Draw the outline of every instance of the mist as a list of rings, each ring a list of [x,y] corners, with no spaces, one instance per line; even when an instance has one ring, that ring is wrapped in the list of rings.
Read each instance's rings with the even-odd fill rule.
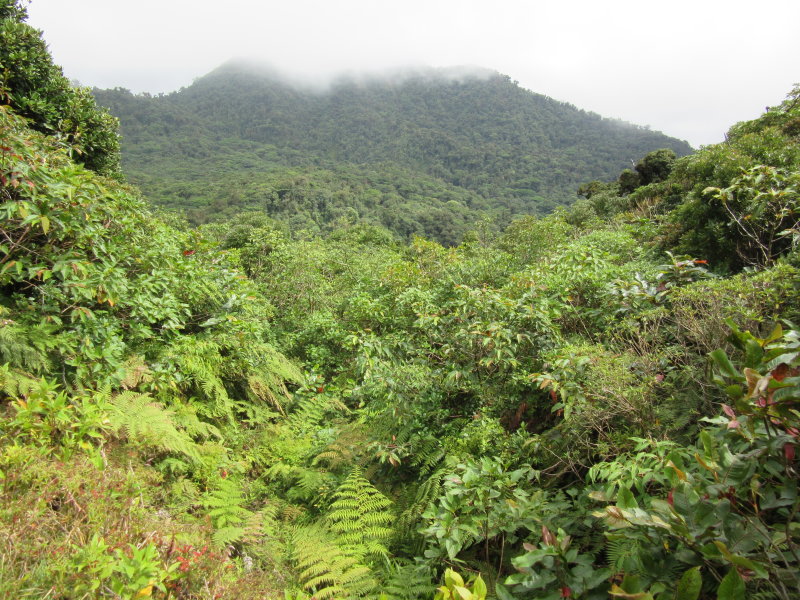
[[[99,88],[124,87],[136,92],[169,92],[183,87],[235,57],[247,57],[252,64],[269,64],[288,81],[321,90],[342,75],[361,81],[459,65],[507,74],[525,88],[603,115],[651,127],[699,146],[721,141],[727,128],[737,121],[758,117],[765,107],[780,102],[800,76],[798,71],[800,4],[794,0],[766,0],[758,4],[678,0],[667,5],[626,1],[602,3],[574,0],[555,5],[515,0],[490,5],[484,2],[441,0],[435,2],[414,0],[393,4],[363,0],[268,2],[243,0],[224,8],[207,0],[139,1],[113,0],[32,0],[29,23],[42,29],[57,62],[64,66],[66,76]],[[769,27],[758,26],[760,14],[770,14]]]

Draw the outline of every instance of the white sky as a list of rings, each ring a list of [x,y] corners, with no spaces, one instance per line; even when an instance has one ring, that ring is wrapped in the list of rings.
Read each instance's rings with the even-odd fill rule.
[[[57,63],[63,65],[66,75],[90,86],[126,88],[154,93],[176,90],[234,56],[263,60],[290,74],[321,79],[341,71],[370,71],[414,65],[446,66],[473,65],[498,70],[532,90],[604,115],[644,125],[690,142],[694,146],[720,142],[730,124],[759,116],[766,106],[778,104],[800,78],[800,1],[796,0],[527,0],[240,0],[233,2],[202,0],[33,0],[29,6],[29,23],[42,30]]]

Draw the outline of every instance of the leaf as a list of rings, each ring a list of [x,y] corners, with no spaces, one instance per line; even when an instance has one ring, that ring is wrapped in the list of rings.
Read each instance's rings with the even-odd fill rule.
[[[737,570],[734,568],[729,571],[720,584],[717,595],[717,600],[745,600],[745,584]]]
[[[686,571],[681,578],[678,583],[676,596],[676,600],[698,600],[702,585],[702,577],[700,573],[700,567],[698,566]]]
[[[153,586],[152,584],[142,589],[137,593],[137,597],[151,596],[152,594]]]
[[[472,586],[473,595],[475,596],[475,600],[483,600],[486,598],[488,591],[487,587],[480,575],[478,575]]]
[[[495,584],[495,592],[497,596],[498,600],[517,600],[507,589],[504,585],[499,582]]]
[[[455,571],[451,569],[447,569],[445,572],[444,578],[446,586],[450,588],[453,588],[457,586],[463,587],[464,583],[463,579],[460,574]]]
[[[626,487],[621,487],[618,493],[617,504],[620,508],[625,509],[639,508],[638,504],[632,492]],[[672,465],[673,466],[678,472],[678,469]]]
[[[721,373],[730,378],[740,381],[744,380],[744,377],[739,373],[731,362],[724,350],[719,349],[710,353],[709,355],[712,359]]]
[[[48,217],[46,216],[41,216],[40,221],[40,225],[44,234],[47,234],[49,230],[50,226],[50,221]]]
[[[629,593],[617,585],[613,584],[608,594],[616,598],[622,598],[628,600],[653,600],[653,596],[648,592]]]
[[[460,586],[456,585],[453,589],[461,600],[473,600],[473,594],[467,588]]]
[[[686,481],[687,477],[685,473],[679,468],[675,464],[672,460],[667,461],[667,467],[672,468],[675,472],[678,478],[682,481]]]

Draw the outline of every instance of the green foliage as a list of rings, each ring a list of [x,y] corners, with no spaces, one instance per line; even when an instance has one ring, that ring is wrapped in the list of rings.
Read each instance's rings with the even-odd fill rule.
[[[646,185],[659,182],[665,180],[669,175],[672,169],[672,165],[677,157],[674,151],[670,149],[660,149],[647,154],[635,165],[635,169],[639,176],[640,185]]]
[[[228,74],[205,78],[180,94],[151,99],[111,94],[137,111],[134,136],[156,132],[177,160],[158,163],[149,182],[167,199],[198,209],[198,192],[218,197],[217,212],[231,214],[245,205],[282,217],[277,220],[255,212],[188,232],[177,218],[154,215],[134,191],[75,164],[75,139],[33,133],[11,105],[0,111],[0,595],[7,597],[331,598],[635,598],[657,600],[796,598],[798,561],[797,447],[800,335],[788,319],[800,317],[796,260],[797,93],[760,119],[732,127],[728,142],[679,160],[668,150],[653,151],[615,181],[587,183],[574,210],[545,217],[522,217],[498,235],[510,216],[538,203],[537,192],[572,178],[550,167],[550,181],[533,177],[539,162],[520,135],[537,108],[558,108],[496,77],[454,82],[408,77],[387,98],[383,84],[340,84],[314,98],[275,82]],[[55,84],[43,48],[24,36],[22,5],[6,0],[0,7],[5,30],[29,41],[31,64],[14,63],[26,78],[42,66],[38,108],[50,114],[58,108],[43,88]],[[472,109],[488,90],[508,104],[470,129]],[[194,183],[163,181],[191,162],[206,169]],[[293,125],[296,114],[329,114],[333,98],[340,118]],[[229,110],[259,102],[227,140],[219,138],[235,124]],[[392,123],[410,128],[391,137],[388,149],[382,127]],[[582,171],[580,148],[570,149],[570,173]],[[423,133],[411,126],[421,113],[435,119]],[[244,164],[270,166],[241,176],[232,173]],[[460,116],[423,101],[464,107]],[[452,247],[420,238],[398,240],[421,231]],[[487,207],[493,213],[471,227],[469,221]],[[747,263],[761,269],[726,277]],[[488,196],[506,203],[494,210]]]
[[[29,119],[33,128],[53,136],[69,148],[75,159],[99,174],[120,177],[119,137],[117,133],[117,120],[96,105],[88,88],[74,88],[64,76],[60,67],[54,64],[39,31],[24,23],[26,13],[19,0],[3,0],[3,6],[0,10],[0,90],[9,98],[10,104],[19,114]]]
[[[456,466],[454,474],[445,477],[442,495],[423,516],[431,524],[422,531],[429,543],[425,555],[429,559],[455,559],[471,547],[475,553],[482,551],[482,558],[489,564],[493,554],[491,546],[502,547],[513,544],[519,539],[518,529],[536,529],[546,511],[553,508],[542,501],[547,497],[541,490],[532,490],[531,481],[536,475],[530,467],[507,471],[497,459],[485,458],[478,462],[471,462]],[[498,570],[502,568],[502,563],[496,566]]]
[[[113,549],[100,537],[94,535],[83,548],[76,548],[68,563],[63,568],[63,577],[74,582],[69,585],[70,591],[77,596],[90,594],[97,598],[133,598],[153,595],[154,589],[168,594],[168,585],[178,578],[179,563],[175,562],[168,565],[163,563],[155,544],[149,543],[140,548],[130,545],[126,548]]]
[[[718,593],[719,598],[744,597],[746,587],[737,570],[743,569],[752,574],[748,589],[769,591],[779,598],[792,598],[800,588],[795,569],[798,525],[796,483],[792,466],[796,448],[799,354],[798,332],[777,327],[769,337],[761,339],[734,329],[733,340],[743,354],[743,373],[722,350],[711,353],[719,374],[714,377],[734,402],[733,406],[723,405],[724,416],[708,419],[712,425],[701,432],[696,449],[663,448],[669,452],[650,457],[652,468],[661,472],[640,489],[639,502],[622,486],[615,505],[598,512],[612,530],[624,530],[626,539],[635,539],[645,548],[660,543],[673,552],[663,558],[677,567],[701,565],[721,581]],[[674,582],[658,577],[646,564],[658,556],[651,555],[645,560],[645,549],[639,557],[641,572],[657,582],[649,588],[654,595],[671,588]]]
[[[0,392],[10,403],[8,414],[0,428],[0,439],[4,443],[22,444],[37,447],[44,456],[53,453],[66,460],[75,452],[82,450],[91,451],[97,461],[101,458],[94,452],[97,445],[102,445],[106,434],[111,428],[107,415],[108,405],[100,398],[85,396],[71,397],[56,384],[45,380],[20,380],[13,375],[7,365],[0,367]]]
[[[487,587],[480,575],[472,577],[466,583],[461,576],[455,571],[451,569],[446,569],[444,575],[444,585],[439,587],[433,600],[485,600],[487,596]]]
[[[192,436],[192,432],[187,431],[181,424],[174,410],[168,409],[153,400],[149,395],[126,391],[110,399],[98,393],[97,400],[102,399],[110,426],[133,447],[137,447],[141,452],[152,451],[182,455],[192,460],[200,460],[200,451]],[[207,435],[217,433],[214,427],[204,423],[199,429]]]
[[[566,597],[587,598],[592,590],[607,587],[607,580],[610,570],[593,568],[593,557],[580,552],[577,548],[571,547],[573,539],[560,529],[554,534],[542,526],[542,540],[538,547],[526,545],[526,553],[515,558],[511,561],[519,573],[508,577],[502,586],[498,586],[498,597],[505,600],[505,598],[526,597],[553,600]],[[506,588],[510,588],[514,593],[510,593]]]
[[[336,544],[333,535],[320,526],[309,526],[297,530],[293,539],[293,555],[299,576],[304,588],[319,599],[338,598],[345,600],[371,595],[378,587],[378,583],[371,569],[362,563],[357,555],[348,554]]]
[[[744,264],[763,268],[771,265],[788,247],[795,247],[800,239],[800,171],[791,171],[760,165],[750,169],[735,179],[725,189],[707,188],[704,192],[722,204],[729,217],[730,234],[735,241],[735,250]]]
[[[688,145],[655,132],[605,119],[521,88],[498,73],[468,74],[437,71],[405,74],[398,82],[376,79],[365,83],[342,79],[323,92],[300,89],[261,69],[233,63],[220,67],[183,90],[166,96],[133,95],[126,90],[94,90],[97,99],[123,121],[126,173],[157,203],[185,211],[194,223],[207,222],[212,214],[234,220],[244,209],[260,211],[288,225],[294,232],[327,232],[340,226],[358,223],[383,226],[404,240],[416,234],[455,246],[482,216],[489,213],[501,226],[517,215],[543,214],[572,200],[575,187],[586,178],[612,177],[630,158],[667,145],[682,155],[690,151]]]
[[[355,469],[334,493],[334,500],[326,517],[330,529],[337,537],[337,544],[350,554],[364,556],[385,553],[383,544],[391,534],[391,530],[388,526],[393,519],[390,511],[391,501],[377,490]]]

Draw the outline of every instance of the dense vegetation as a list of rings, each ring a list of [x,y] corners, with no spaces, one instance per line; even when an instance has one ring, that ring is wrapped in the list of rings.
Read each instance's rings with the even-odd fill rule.
[[[182,210],[194,224],[235,216],[248,208],[287,223],[293,231],[327,232],[344,223],[381,225],[407,241],[413,233],[449,245],[457,244],[473,222],[484,215],[503,227],[517,214],[544,214],[575,199],[576,186],[590,179],[609,178],[647,152],[667,146],[682,156],[690,151],[688,144],[645,129],[606,119],[520,88],[507,77],[490,71],[433,70],[362,79],[342,78],[323,90],[290,83],[262,67],[231,62],[178,92],[163,96],[133,95],[125,90],[95,90],[96,98],[122,121],[125,173],[157,204]]]
[[[41,112],[26,115],[5,62],[0,83],[10,102],[0,107],[0,596],[12,598],[87,598],[482,599],[793,599],[800,595],[800,523],[796,450],[800,433],[800,253],[800,87],[759,119],[732,127],[727,142],[678,159],[668,149],[651,152],[613,181],[587,183],[576,206],[545,217],[522,216],[498,235],[489,223],[478,223],[455,248],[417,237],[406,245],[381,226],[344,222],[323,236],[298,235],[281,222],[256,214],[191,230],[158,218],[134,189],[107,175],[117,156],[110,146],[103,162],[77,163],[76,141],[42,126],[61,96],[40,94]],[[2,47],[35,37],[17,3],[1,0]]]

